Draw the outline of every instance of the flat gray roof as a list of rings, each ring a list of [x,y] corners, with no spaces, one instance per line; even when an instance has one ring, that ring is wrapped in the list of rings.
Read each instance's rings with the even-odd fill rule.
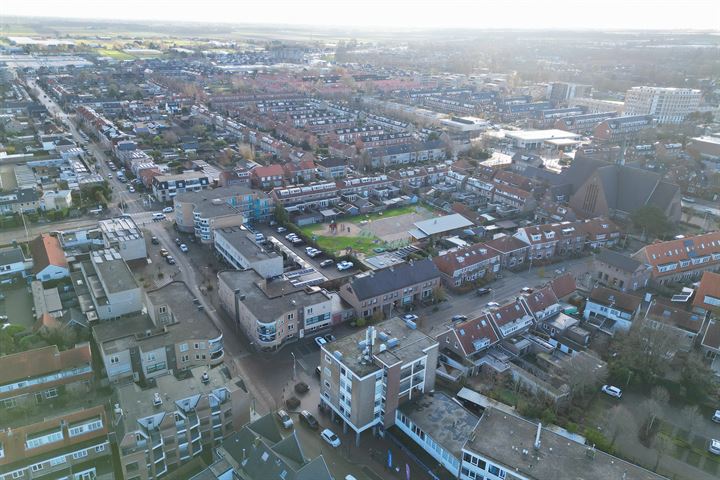
[[[415,227],[427,235],[431,235],[468,227],[475,224],[460,214],[452,214],[439,217],[435,217],[430,219],[414,223]]]
[[[304,289],[296,287],[286,280],[267,281],[251,270],[244,271],[226,271],[219,274],[220,278],[233,290],[238,290],[245,298],[240,301],[252,312],[255,317],[269,321],[288,311],[330,300],[328,296],[319,288]]]
[[[83,262],[84,266],[91,264],[107,293],[110,294],[137,288],[138,284],[125,261],[115,249],[106,249],[98,251],[91,252],[91,262]],[[89,278],[91,275],[91,270],[86,270]]]
[[[342,356],[340,361],[357,376],[363,377],[382,368],[382,364],[393,365],[399,362],[406,363],[425,355],[425,351],[433,346],[437,345],[437,341],[418,330],[409,328],[400,317],[394,317],[373,326],[377,332],[376,342],[374,348],[373,361],[369,362],[362,359],[362,350],[358,343],[364,341],[367,329],[363,329],[353,334],[335,341],[322,347],[329,353],[339,352]],[[399,344],[380,353],[381,344],[387,345],[385,340],[381,339],[381,331],[387,339],[396,338]]]
[[[117,217],[100,221],[98,223],[101,230],[106,237],[111,241],[119,242],[141,238],[142,238],[142,233],[132,218],[128,217]]]
[[[458,459],[462,459],[462,449],[466,442],[471,436],[479,421],[479,417],[471,413],[454,400],[441,392],[436,392],[432,395],[428,394],[415,397],[415,399],[400,406],[399,410],[408,417],[421,429],[438,443],[442,445],[445,450],[451,453]]]
[[[492,408],[487,408],[481,417],[474,435],[469,438],[465,448],[478,453],[489,459],[516,470],[520,475],[534,479],[554,479],[567,478],[589,480],[623,479],[630,480],[657,480],[666,478],[598,450],[592,450],[587,446],[577,443],[547,429],[542,428],[540,438],[540,448],[536,450],[534,445],[538,424]],[[522,452],[527,451],[527,455]]]
[[[237,227],[231,228],[223,228],[215,231],[216,236],[221,236],[244,257],[250,261],[260,261],[278,257],[279,255],[273,250],[259,246],[254,240],[254,235],[245,230],[243,230]]]

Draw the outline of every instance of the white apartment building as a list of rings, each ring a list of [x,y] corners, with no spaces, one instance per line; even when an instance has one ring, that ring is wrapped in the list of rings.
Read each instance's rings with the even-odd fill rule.
[[[626,92],[625,103],[625,114],[630,115],[653,115],[656,119],[658,124],[674,124],[681,123],[687,115],[697,110],[700,104],[701,94],[700,90],[684,88],[656,87],[640,86],[631,88]]]

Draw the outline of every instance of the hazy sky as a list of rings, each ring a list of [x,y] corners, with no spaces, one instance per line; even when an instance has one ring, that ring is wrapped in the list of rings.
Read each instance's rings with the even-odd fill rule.
[[[653,29],[707,29],[720,30],[720,0],[518,0],[514,1],[484,0],[293,0],[99,0],[3,0],[0,15],[43,16],[81,18],[281,24],[303,24],[324,26],[380,27],[385,29],[448,27],[475,28]]]

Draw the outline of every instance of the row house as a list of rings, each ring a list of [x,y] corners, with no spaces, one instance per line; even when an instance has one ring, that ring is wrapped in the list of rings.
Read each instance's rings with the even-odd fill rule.
[[[352,202],[358,198],[368,198],[372,196],[372,192],[384,189],[395,188],[393,179],[385,175],[368,177],[352,178],[343,179],[336,182],[340,193],[342,196]]]
[[[54,345],[0,357],[0,408],[8,410],[17,407],[40,405],[44,402],[70,393],[82,396],[89,392],[93,378],[91,348],[87,342],[61,352]]]
[[[583,251],[585,236],[580,232],[571,224],[551,224],[527,227],[520,228],[513,236],[530,245],[530,259],[535,260],[550,259],[557,255],[561,255]]]
[[[531,180],[527,177],[523,175],[509,171],[503,170],[498,170],[493,177],[493,183],[500,185],[508,185],[528,192],[532,191],[533,185]]]
[[[532,194],[522,189],[506,185],[495,183],[493,190],[492,201],[503,205],[509,207],[525,211],[533,209],[536,203]]]
[[[533,123],[536,128],[546,128],[552,126],[557,120],[586,113],[584,109],[579,107],[568,107],[566,108],[543,109],[536,113]]]
[[[628,331],[636,317],[640,312],[642,304],[642,299],[633,295],[600,286],[595,286],[587,299],[583,315],[585,320],[600,330],[608,334],[613,335],[617,330]]]
[[[630,116],[626,116],[611,118],[602,122],[595,127],[593,133],[593,137],[600,141],[615,143],[626,141],[638,137],[643,130],[649,129],[654,127],[656,123],[653,115],[634,115]]]
[[[478,243],[471,246],[449,250],[441,253],[432,259],[442,275],[443,282],[450,288],[456,288],[483,278],[490,272],[497,273],[500,269],[500,254],[495,250],[482,243]]]
[[[111,427],[103,405],[94,405],[72,410],[53,405],[43,407],[42,413],[31,417],[22,415],[0,428],[0,480],[23,479],[54,479],[63,478],[109,480],[114,478],[112,452],[108,436]]]
[[[532,315],[526,308],[524,301],[520,298],[516,298],[515,300],[496,308],[492,308],[488,315],[492,321],[501,339],[505,339],[511,337],[527,332],[534,323],[534,319]]]
[[[267,166],[259,166],[252,169],[250,173],[250,180],[252,185],[256,188],[268,190],[274,187],[279,187],[283,185],[284,181],[284,170],[282,165],[278,164],[272,164]]]
[[[333,157],[337,157],[345,159],[350,159],[355,157],[357,153],[357,148],[354,144],[350,145],[336,141],[328,141],[328,150],[329,154]]]
[[[378,115],[367,113],[365,116],[365,122],[371,125],[377,125],[383,128],[387,128],[391,131],[408,131],[412,128],[410,124],[402,121]]]
[[[445,148],[443,144],[439,139],[434,141],[418,142],[406,144],[402,144],[371,148],[366,149],[363,154],[368,156],[373,167],[375,168],[412,163],[444,160],[446,156]]]
[[[382,127],[378,125],[368,125],[368,126],[338,129],[334,132],[337,139],[340,142],[348,144],[354,144],[359,138],[370,135],[381,135],[385,133]]]
[[[530,245],[516,237],[507,235],[503,235],[492,240],[485,242],[485,245],[499,253],[501,268],[507,268],[511,269],[519,267],[527,260],[530,253]]]
[[[698,278],[706,271],[718,271],[720,267],[720,231],[650,244],[644,247],[634,254],[633,258],[648,264],[652,267],[652,281],[658,284],[663,284]]]
[[[598,283],[621,291],[633,291],[647,287],[650,280],[652,270],[651,266],[629,256],[610,250],[604,248],[597,254],[593,258],[592,276]]]
[[[395,184],[401,188],[420,188],[434,185],[444,180],[448,170],[445,165],[439,165],[420,168],[408,168],[395,171],[390,173],[390,177],[394,180]]]
[[[310,209],[325,209],[334,205],[340,201],[339,190],[335,182],[324,182],[301,186],[277,187],[270,191],[270,196],[275,204],[283,206],[288,212],[303,211]]]
[[[387,314],[394,309],[431,298],[435,289],[440,285],[441,274],[431,259],[425,259],[418,261],[400,264],[381,270],[357,275],[349,282],[341,286],[339,292],[340,297],[350,304],[358,316],[365,317],[370,317],[380,310]]]
[[[393,145],[414,143],[415,139],[411,134],[404,132],[400,133],[374,134],[361,136],[358,142],[361,146],[361,148],[370,148]]]
[[[306,142],[314,150],[318,145],[318,141],[316,136],[306,131],[283,124],[278,124],[275,128],[275,134],[278,138],[295,145],[300,145]]]
[[[605,218],[595,218],[573,223],[579,230],[584,233],[586,237],[585,242],[587,247],[593,249],[608,247],[612,247],[618,245],[621,239],[621,230],[615,223]]]
[[[329,180],[337,179],[347,176],[348,167],[347,158],[331,156],[329,157],[322,158],[316,162],[317,172],[322,179]]]
[[[554,128],[579,134],[587,134],[592,133],[597,125],[606,120],[616,117],[619,113],[612,111],[607,112],[589,113],[564,117],[556,120],[553,127]]]
[[[693,311],[702,314],[708,314],[715,311],[720,308],[720,274],[709,272],[704,272],[692,302]]]
[[[296,163],[294,162],[288,162],[283,166],[285,174],[291,184],[303,183],[314,180],[316,176],[316,165],[312,159],[305,160],[301,160]]]
[[[475,318],[453,324],[450,328],[437,336],[439,347],[439,360],[438,373],[441,377],[456,380],[462,376],[466,377],[476,375],[485,363],[491,360],[485,356],[488,349],[499,343],[499,338],[492,324],[492,320],[489,314],[484,313]]]
[[[355,123],[355,119],[344,117],[332,117],[332,118],[313,120],[307,123],[304,128],[309,131],[317,135],[324,135],[339,129],[352,127]]]
[[[685,352],[689,352],[697,342],[705,324],[705,315],[698,313],[689,311],[655,300],[650,305],[646,311],[643,321],[652,328],[656,329],[663,330],[673,336],[675,340],[667,353],[668,357],[674,356],[678,351]]]

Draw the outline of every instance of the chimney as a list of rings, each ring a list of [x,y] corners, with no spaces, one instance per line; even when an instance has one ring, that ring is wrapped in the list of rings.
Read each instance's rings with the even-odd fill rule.
[[[541,444],[540,435],[541,437],[542,424],[538,422],[538,426],[534,443],[534,448],[539,451]]]

